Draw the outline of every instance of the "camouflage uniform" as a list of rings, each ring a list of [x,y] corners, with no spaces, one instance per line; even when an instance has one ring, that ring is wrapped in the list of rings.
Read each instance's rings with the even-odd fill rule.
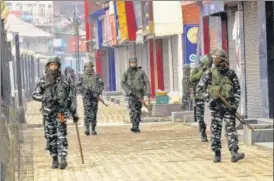
[[[201,134],[201,138],[202,142],[207,142],[206,127],[206,125],[204,121],[204,113],[205,101],[202,96],[203,91],[199,90],[201,89],[196,89],[199,81],[206,71],[211,68],[212,64],[212,58],[210,55],[206,55],[202,58],[201,65],[199,68],[194,68],[191,72],[190,77],[190,81],[193,85],[196,90],[195,93],[195,97],[196,115],[195,115],[198,121],[199,125],[200,132]]]
[[[212,118],[211,129],[212,139],[212,143],[211,147],[215,154],[214,162],[221,162],[221,142],[222,120],[226,121],[225,122],[225,127],[226,135],[228,142],[228,147],[231,152],[232,156],[231,161],[236,162],[239,160],[244,158],[244,153],[238,153],[239,146],[238,145],[238,137],[237,132],[235,127],[236,121],[234,116],[236,112],[239,105],[240,97],[240,86],[239,81],[236,74],[234,70],[229,69],[228,64],[226,51],[225,53],[223,50],[216,50],[213,55],[214,63],[215,67],[209,72],[204,76],[203,80],[199,83],[199,87],[203,88],[208,90],[208,94],[204,94],[204,97],[208,97],[210,100],[209,106],[211,111]],[[226,107],[218,96],[218,92],[228,101],[231,106],[230,109]]]
[[[48,66],[52,63],[57,63],[60,68],[54,71],[48,70],[47,75],[43,76],[37,85],[35,90],[32,96],[34,100],[42,102],[43,106],[43,114],[45,121],[45,134],[47,139],[49,143],[49,152],[53,159],[52,168],[58,168],[62,169],[66,168],[67,164],[66,160],[68,144],[66,136],[66,126],[67,128],[66,122],[62,122],[60,118],[56,115],[60,113],[64,115],[65,112],[72,112],[74,122],[78,122],[78,117],[76,111],[76,106],[71,103],[75,102],[75,98],[72,93],[71,85],[67,82],[65,77],[61,73],[60,69],[61,65],[60,60],[58,57],[49,59],[47,64]],[[58,155],[60,159],[60,163],[58,160]]]
[[[81,86],[81,91],[83,95],[84,110],[85,118],[84,117],[85,125],[85,129],[86,127],[85,133],[86,135],[90,135],[90,124],[92,128],[92,135],[96,135],[97,134],[95,130],[97,122],[98,101],[98,98],[102,93],[104,89],[104,83],[98,74],[94,72],[94,66],[92,62],[87,62],[84,67],[85,71],[83,77],[82,76],[80,82],[77,86]],[[90,67],[89,71],[86,69]]]
[[[41,113],[42,111],[43,120],[44,132],[44,136],[46,140],[46,145],[45,150],[49,150],[49,142],[47,138],[47,134],[48,135],[47,133],[46,126],[45,127],[46,123],[45,125],[46,118],[45,114],[43,110],[44,105],[43,104],[42,102]],[[48,67],[49,66],[45,65],[45,73],[44,77],[48,72]],[[43,77],[39,80],[42,80],[44,84],[44,82]],[[41,85],[37,84],[36,88],[37,90],[38,86],[39,86]],[[41,84],[41,81],[40,82]]]
[[[128,103],[130,111],[129,116],[130,114],[130,119],[132,123],[132,126],[131,131],[136,132],[140,132],[139,125],[139,124],[141,120],[141,112],[142,104],[140,100],[142,100],[143,99],[145,95],[149,97],[150,97],[150,84],[148,78],[146,74],[142,69],[141,67],[137,67],[136,63],[136,67],[129,67],[126,72],[124,72],[121,82],[121,85],[125,92],[128,97]],[[137,63],[137,58],[132,58],[128,60],[130,62],[132,61]]]
[[[72,95],[70,96],[76,97],[77,95],[76,77],[75,72],[71,67],[66,67],[64,71],[64,72],[66,79],[66,80],[71,86],[72,91],[71,92]],[[68,111],[65,116],[67,118],[71,117],[70,116]],[[77,102],[73,102],[72,104],[76,106],[77,108]],[[74,100],[76,101],[76,99],[72,99]]]

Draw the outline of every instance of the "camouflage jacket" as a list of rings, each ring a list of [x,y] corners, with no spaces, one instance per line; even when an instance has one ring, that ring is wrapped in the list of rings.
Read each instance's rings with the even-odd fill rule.
[[[79,86],[81,91],[84,96],[87,95],[91,95],[96,98],[100,95],[101,95],[104,89],[104,83],[103,81],[97,73],[88,74],[84,73],[84,74],[80,79],[80,83],[77,85]]]
[[[121,86],[125,92],[126,94],[126,96],[130,96],[134,95],[142,99],[146,94],[146,96],[150,96],[150,85],[148,77],[141,67],[138,67],[138,68],[134,70],[130,68],[129,67],[125,73],[124,71],[124,73],[121,80]]]
[[[190,82],[192,86],[195,91],[195,99],[203,99],[203,95],[202,97],[203,92],[205,92],[205,90],[199,89],[198,88],[198,84],[202,77],[204,77],[205,73],[205,72],[210,70],[208,67],[208,69],[204,71],[202,66],[198,68],[194,68],[191,72],[190,77]]]
[[[76,95],[73,89],[73,87],[71,83],[65,76],[62,75],[56,79],[55,83],[51,84],[47,84],[45,80],[45,76],[43,76],[37,84],[35,89],[32,95],[32,98],[37,101],[42,102],[44,108],[48,110],[52,110],[54,109],[61,110],[65,112],[71,112],[72,116],[76,114]]]
[[[211,71],[207,71],[206,73],[201,79],[198,85],[198,89],[200,89],[203,93],[202,95],[205,100],[209,99],[215,101],[215,100],[219,100],[217,92],[218,92],[226,99],[231,103],[232,103],[232,106],[237,107],[239,106],[240,98],[241,94],[240,85],[238,78],[234,70],[228,69],[220,72],[220,71],[215,68],[212,68]]]

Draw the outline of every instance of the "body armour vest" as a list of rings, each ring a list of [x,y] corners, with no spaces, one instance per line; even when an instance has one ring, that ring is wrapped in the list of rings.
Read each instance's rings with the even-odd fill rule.
[[[218,98],[217,96],[218,91],[221,93],[219,94],[225,98],[229,98],[233,97],[233,84],[229,77],[225,74],[221,74],[216,68],[212,69],[212,83],[208,90],[209,91],[209,95],[214,99]]]
[[[96,73],[92,73],[94,74],[84,74],[83,79],[83,85],[84,89],[94,92],[96,92],[96,91],[98,88],[98,84],[97,80]]]
[[[47,106],[45,107],[52,108],[56,106],[66,108],[69,106],[69,85],[66,80],[65,82],[65,77],[63,76],[61,76],[59,80],[54,83],[47,86],[46,87],[44,95],[45,98],[44,98],[46,105]]]
[[[138,67],[137,71],[132,70],[128,70],[127,73],[127,84],[131,87],[139,92],[144,92],[145,85],[143,76],[143,72],[140,67],[139,69]]]

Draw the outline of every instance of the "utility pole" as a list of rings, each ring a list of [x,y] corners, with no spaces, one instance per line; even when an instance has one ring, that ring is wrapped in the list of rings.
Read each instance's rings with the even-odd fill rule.
[[[2,3],[0,1],[0,72],[2,72],[2,28],[3,30],[2,23],[2,18],[1,13],[2,15],[1,6]],[[2,113],[2,73],[0,73],[0,117]]]
[[[75,38],[75,52],[76,68],[76,73],[78,80],[79,78],[80,66],[79,62],[80,64],[80,60],[79,43],[79,27],[81,23],[80,20],[79,16],[78,16],[76,11],[76,7],[75,5],[74,10],[73,23]]]

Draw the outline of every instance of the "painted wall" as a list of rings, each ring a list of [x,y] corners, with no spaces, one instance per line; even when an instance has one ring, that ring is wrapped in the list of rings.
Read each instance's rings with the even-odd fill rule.
[[[153,10],[154,26],[154,30],[155,36],[162,36],[175,35],[183,32],[182,24],[182,15],[181,2],[179,1],[153,1]]]

